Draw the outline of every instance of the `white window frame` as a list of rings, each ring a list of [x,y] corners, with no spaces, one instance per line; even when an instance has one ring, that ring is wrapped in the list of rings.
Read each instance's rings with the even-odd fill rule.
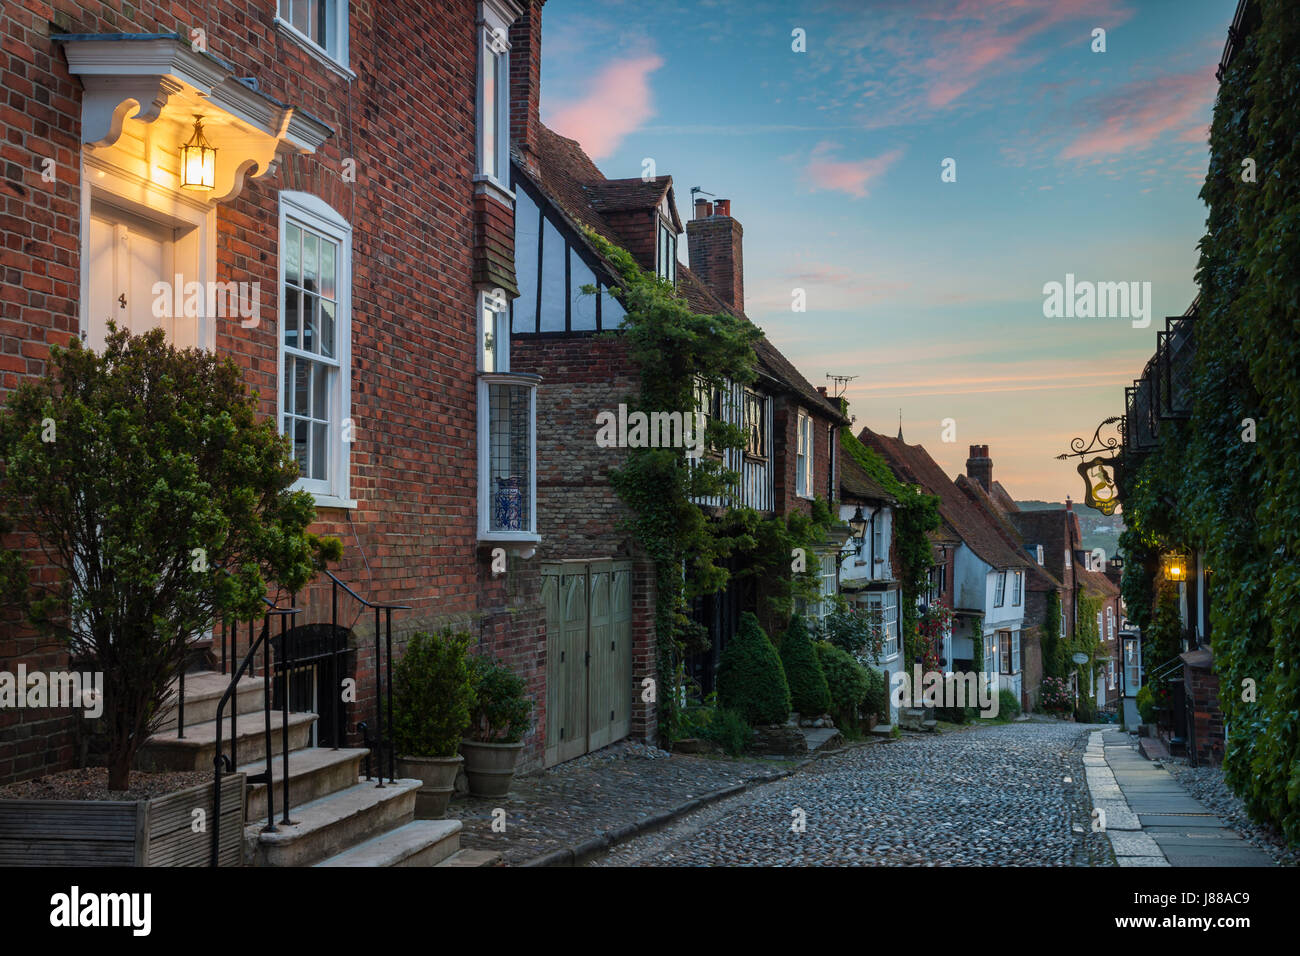
[[[656,273],[658,277],[676,285],[676,268],[677,236],[671,224],[661,216],[659,220],[656,253]]]
[[[1013,596],[1012,607],[1020,607],[1023,600],[1023,572],[1014,572]]]
[[[1107,606],[1106,610],[1107,626],[1107,640],[1111,641],[1115,641],[1115,617],[1113,607]]]
[[[479,374],[477,390],[477,410],[478,537],[480,541],[534,543],[541,541],[537,529],[536,485],[537,475],[536,395],[541,376],[523,373],[498,372]],[[520,531],[496,530],[491,529],[492,502],[490,466],[490,387],[494,384],[528,387],[530,395],[529,424],[529,450],[528,527]]]
[[[1039,566],[1043,566],[1045,557],[1043,545],[1036,545],[1036,559]]]
[[[293,487],[311,492],[318,507],[356,508],[357,504],[350,496],[351,441],[344,441],[343,424],[351,418],[351,287],[352,270],[351,249],[352,228],[349,222],[322,200],[310,194],[283,190],[279,195],[279,226],[277,236],[278,273],[277,298],[283,318],[283,292],[285,281],[283,246],[287,223],[291,219],[299,226],[324,235],[338,243],[339,257],[336,274],[336,323],[335,336],[338,371],[329,400],[338,413],[330,415],[331,427],[327,429],[330,445],[326,458],[328,479],[322,480],[300,478]],[[280,433],[284,434],[284,383],[285,349],[282,323],[277,321],[276,423]]]
[[[882,638],[880,656],[881,663],[891,660],[900,653],[899,628],[900,603],[897,590],[870,591],[866,596],[866,604],[870,617],[880,626]]]
[[[349,0],[318,0],[319,3],[333,5],[332,24],[337,33],[338,45],[336,53],[330,53],[326,47],[295,27],[287,10],[290,0],[277,0],[277,12],[273,23],[278,30],[304,46],[313,57],[329,66],[337,68],[345,75],[351,78],[357,76],[349,68]]]
[[[813,425],[811,416],[801,409],[798,411],[797,424],[796,496],[810,500],[813,496],[814,480],[813,455]]]
[[[477,313],[477,371],[482,372],[510,372],[510,334],[508,301],[496,294],[496,290],[480,290],[476,295]],[[490,334],[492,346],[489,354],[488,341]]]
[[[998,674],[1013,676],[1020,673],[1020,635],[1018,630],[1003,629],[996,632],[994,644],[997,649],[998,657]],[[1008,636],[1006,659],[1002,653],[1002,642],[1001,637],[1004,633]],[[1006,667],[1010,667],[1009,671]]]
[[[995,581],[994,607],[1002,607],[1005,603],[1006,579],[1007,575],[1007,571],[997,571]]]
[[[512,21],[504,7],[489,0],[480,1],[477,23],[477,44],[478,56],[476,102],[476,160],[474,181],[490,184],[506,198],[512,199],[513,195],[509,189],[511,100],[510,95],[510,54],[509,29]],[[495,67],[495,152],[493,168],[488,169],[485,157],[489,119],[486,115],[486,89],[489,76]]]

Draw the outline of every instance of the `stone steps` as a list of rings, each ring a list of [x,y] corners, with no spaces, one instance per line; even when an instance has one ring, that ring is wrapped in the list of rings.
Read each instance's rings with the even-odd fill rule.
[[[316,863],[315,867],[423,867],[439,865],[459,853],[459,836],[462,826],[460,820],[417,820],[390,830]]]
[[[890,724],[878,724],[871,728],[870,732],[872,736],[886,738],[892,738],[894,727]]]
[[[477,849],[462,849],[436,865],[440,867],[473,867],[504,866],[502,855],[499,851],[492,851]]]
[[[137,768],[145,770],[212,770],[216,748],[217,727],[214,720],[190,725],[188,715],[184,738],[177,737],[175,730],[153,735],[142,744],[137,756]],[[257,764],[264,761],[266,750],[264,723],[260,713],[251,713],[237,722],[238,738],[236,753],[239,769],[254,773],[261,772]],[[303,748],[309,743],[316,715],[309,713],[289,713],[289,751]],[[283,716],[279,710],[271,712],[271,752],[279,755],[283,746]],[[230,753],[229,718],[222,717],[222,748],[225,753]]]
[[[368,752],[364,749],[337,749],[311,747],[289,752],[289,782],[290,814],[292,819],[294,808],[353,785],[359,778],[361,761]],[[265,820],[267,809],[267,787],[265,783],[249,783],[246,789],[247,797],[245,819],[249,824]],[[283,814],[284,760],[280,757],[272,762],[272,780],[277,819]],[[262,772],[249,766],[249,772]]]
[[[211,721],[215,718],[218,705],[230,682],[229,676],[213,671],[203,671],[185,675],[185,719],[187,727]],[[237,708],[236,713],[242,715],[263,709],[263,679],[259,677],[245,677],[240,680],[237,692],[227,704],[222,717],[228,718],[233,708]],[[162,710],[163,717],[158,732],[169,730],[174,732],[177,725],[177,681],[171,684],[171,695]]]
[[[276,832],[261,833],[263,824],[254,822],[245,827],[245,862],[259,866],[310,866],[414,820],[416,793],[423,783],[417,779],[399,779],[380,788],[375,781],[360,780],[352,786],[291,809],[290,816],[293,823],[285,825],[278,823]]]

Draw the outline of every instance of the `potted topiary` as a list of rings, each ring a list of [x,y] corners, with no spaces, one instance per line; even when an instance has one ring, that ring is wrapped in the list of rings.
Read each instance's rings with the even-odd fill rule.
[[[481,657],[471,657],[476,701],[473,710],[469,736],[460,743],[470,793],[475,796],[499,797],[509,792],[519,755],[523,748],[522,739],[529,727],[532,704],[528,698],[524,681],[499,661],[490,661]]]
[[[468,651],[472,638],[468,633],[453,634],[449,627],[436,636],[421,632],[414,634],[394,671],[394,742],[398,755],[398,771],[402,777],[420,779],[424,784],[416,794],[416,816],[422,819],[434,819],[444,816],[463,759],[458,752],[460,741],[471,722],[475,697],[473,672]]]

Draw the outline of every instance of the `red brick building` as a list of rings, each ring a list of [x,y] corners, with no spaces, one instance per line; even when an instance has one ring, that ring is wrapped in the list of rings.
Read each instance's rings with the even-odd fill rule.
[[[535,380],[495,375],[490,324],[501,293],[513,295],[514,206],[508,187],[510,115],[494,106],[506,99],[509,75],[536,75],[536,48],[510,57],[509,30],[520,9],[513,0],[400,0],[376,6],[341,0],[262,0],[128,4],[94,0],[15,0],[0,11],[5,102],[0,263],[0,391],[43,372],[50,343],[102,342],[110,315],[138,332],[162,322],[176,344],[200,346],[237,359],[264,412],[290,433],[306,487],[318,498],[318,531],[341,537],[345,556],[336,573],[370,602],[410,605],[393,616],[398,643],[413,630],[450,623],[473,631],[483,652],[500,656],[529,681],[537,728],[545,727],[545,628],[535,559],[536,519],[528,494],[534,452],[527,422]],[[72,766],[80,759],[76,721],[58,710],[0,713],[0,783]],[[153,284],[242,282],[257,293],[258,314],[152,317]],[[361,694],[347,726],[373,709],[373,615],[352,604],[345,611]],[[0,669],[59,667],[65,660],[7,618],[0,625]],[[181,189],[178,150],[194,133],[196,114],[216,154],[212,188]],[[297,598],[311,620],[328,620],[328,592],[318,588]],[[500,457],[515,462],[507,487],[486,488],[486,470]],[[544,740],[537,729],[526,738],[525,766],[540,765]],[[508,573],[492,574],[493,548],[507,552]],[[536,85],[521,90],[535,107]]]
[[[697,313],[744,312],[742,229],[726,201],[697,204],[683,230],[672,177],[608,179],[576,144],[541,125],[536,98],[520,91],[537,89],[542,5],[536,2],[512,35],[514,61],[529,67],[515,75],[514,119],[515,269],[520,294],[510,305],[510,368],[539,374],[537,413],[539,546],[548,625],[546,763],[558,762],[628,734],[653,740],[657,731],[656,707],[642,692],[646,678],[657,679],[653,569],[620,522],[629,514],[606,478],[624,459],[625,451],[596,444],[597,415],[616,410],[639,392],[639,375],[621,342],[601,335],[619,327],[624,311],[611,291],[623,280],[588,236],[588,230],[629,251],[641,267],[673,283]],[[710,509],[742,504],[775,515],[811,507],[812,497],[837,498],[834,473],[840,413],[765,339],[756,346],[759,380],[755,385],[703,397],[706,412],[750,425],[751,443],[743,450],[727,450],[727,465],[742,476],[736,500],[701,502]],[[717,657],[739,615],[755,603],[738,587],[701,601],[696,613],[714,636],[709,654],[692,662],[696,680],[710,687]],[[685,230],[692,267],[679,264],[678,240]]]

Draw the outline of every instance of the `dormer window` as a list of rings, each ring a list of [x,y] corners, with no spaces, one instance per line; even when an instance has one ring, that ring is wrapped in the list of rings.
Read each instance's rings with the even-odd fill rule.
[[[506,11],[498,4],[488,0],[479,5],[478,38],[479,65],[477,111],[478,145],[477,179],[489,181],[508,193],[510,99],[509,90],[509,22]]]
[[[798,415],[797,424],[796,487],[796,493],[799,497],[808,498],[813,497],[813,423],[811,417],[801,410]]]
[[[1036,558],[1038,566],[1043,566],[1045,558],[1043,545],[1036,545]]]
[[[660,218],[658,230],[657,255],[656,260],[656,274],[661,278],[675,285],[677,256],[677,237],[675,232],[669,224]]]

